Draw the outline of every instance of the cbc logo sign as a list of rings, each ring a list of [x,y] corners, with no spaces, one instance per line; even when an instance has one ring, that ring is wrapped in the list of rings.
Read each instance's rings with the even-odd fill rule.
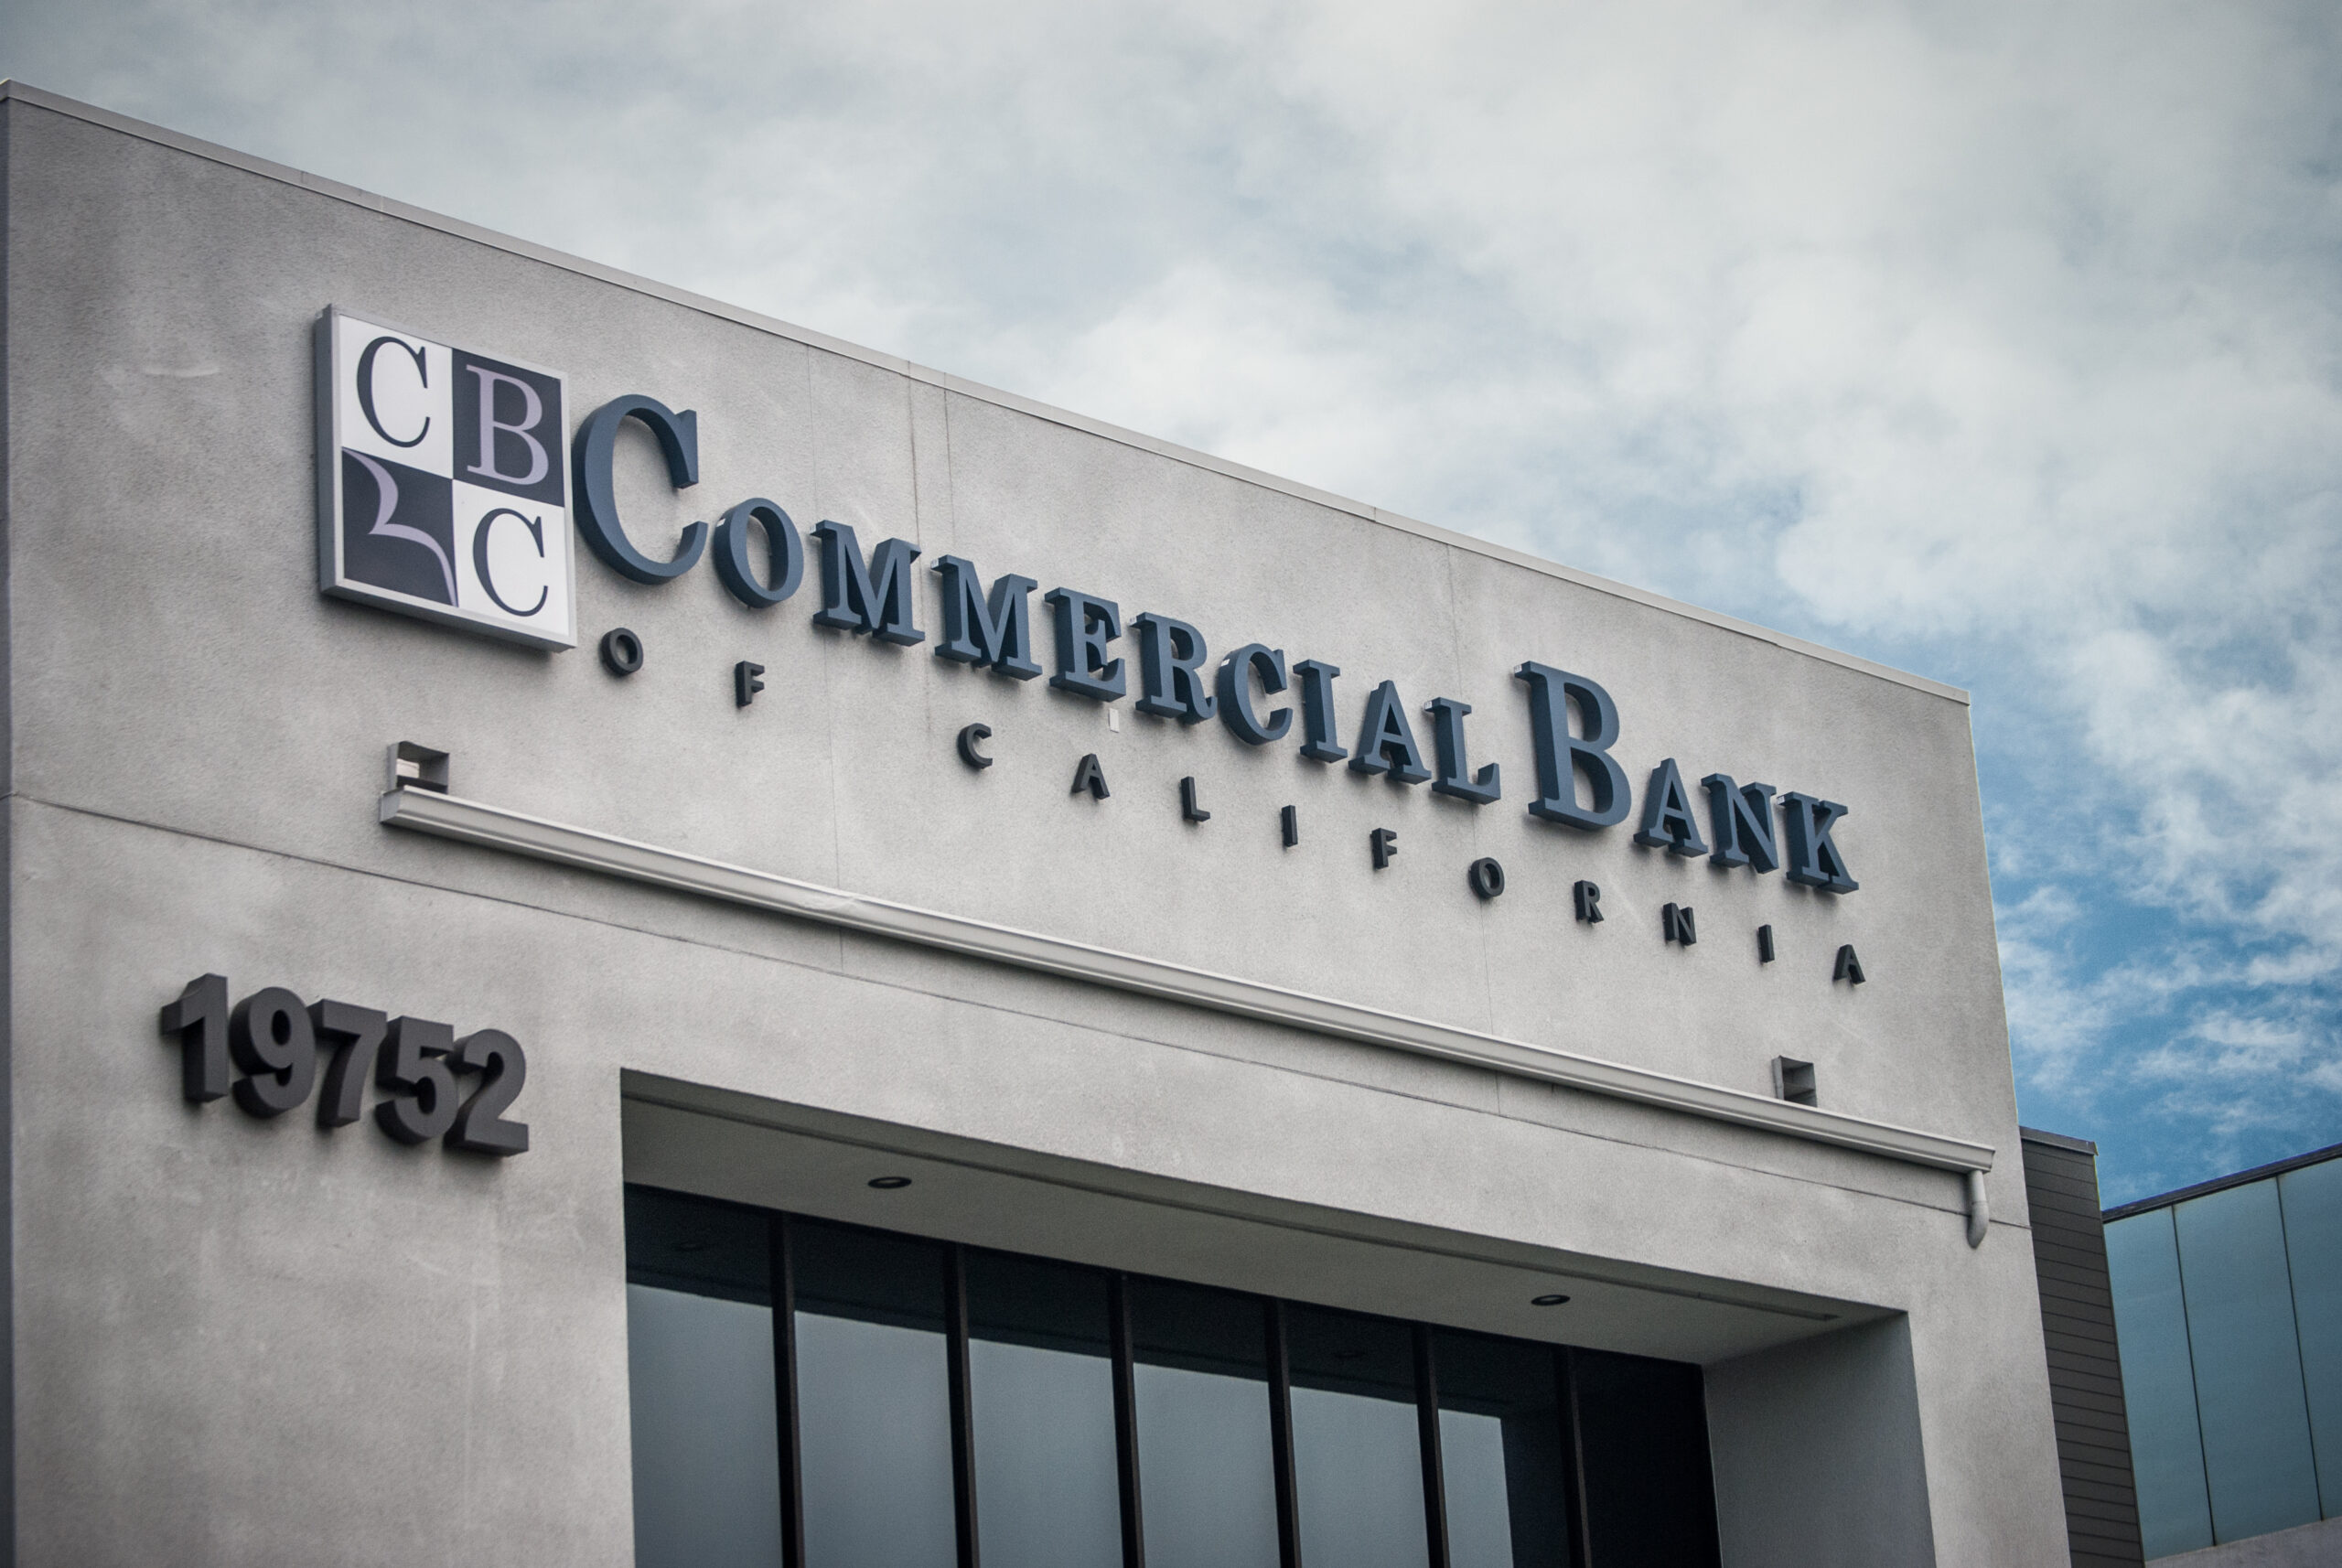
[[[536,647],[567,649],[575,644],[569,516],[565,386],[558,373],[444,345],[328,308],[318,327],[320,585],[326,592]]]

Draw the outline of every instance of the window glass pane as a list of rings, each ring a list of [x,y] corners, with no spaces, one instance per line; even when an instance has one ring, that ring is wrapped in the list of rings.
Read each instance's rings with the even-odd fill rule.
[[[776,1402],[765,1218],[757,1213],[641,1188],[627,1191],[628,1316],[636,1561],[642,1568],[763,1568],[778,1561],[779,1531]]]
[[[944,1252],[939,1244],[812,1221],[791,1221],[795,1283],[799,1407],[808,1568],[951,1568],[957,1558],[943,1310]]]
[[[1567,1568],[1567,1536],[1555,1354],[1544,1346],[1441,1329],[1433,1335],[1451,1568]]]
[[[1271,1434],[1264,1307],[1258,1298],[1167,1282],[1133,1279],[1129,1289],[1134,1358],[1134,1399],[1145,1554],[1149,1568],[1276,1568],[1279,1559]]]
[[[1410,1328],[1398,1322],[1296,1305],[1287,1313],[1295,1462],[1303,1561],[1345,1568],[1423,1568],[1428,1561]]]
[[[779,1552],[779,1522],[770,1309],[630,1283],[628,1297],[636,1562],[639,1568],[768,1568]]]
[[[1688,1568],[1717,1563],[1718,1552],[1702,1373],[1696,1366],[1578,1349],[1573,1353],[1577,1389],[1588,1529],[1595,1563],[1665,1563]]]
[[[967,1255],[971,1383],[981,1559],[1021,1568],[1120,1568],[1120,1507],[1106,1280],[1102,1274],[1070,1265],[972,1251]]]
[[[2210,1546],[2213,1541],[2175,1233],[2169,1209],[2154,1209],[2107,1225],[2105,1235],[2143,1542],[2148,1559]]]
[[[2275,1181],[2264,1180],[2187,1201],[2174,1208],[2214,1532],[2218,1541],[2234,1541],[2315,1520],[2320,1516]]]
[[[2283,1175],[2279,1182],[2303,1366],[2324,1516],[2342,1517],[2342,1158]]]

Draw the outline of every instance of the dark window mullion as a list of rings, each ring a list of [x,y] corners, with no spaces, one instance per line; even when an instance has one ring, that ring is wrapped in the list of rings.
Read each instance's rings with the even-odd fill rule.
[[[772,1322],[782,1568],[804,1568],[803,1506],[794,1312],[794,1279],[790,1221],[786,1215],[771,1214],[768,1222],[768,1252]]]
[[[965,1253],[962,1247],[954,1242],[945,1247],[945,1301],[947,1356],[958,1568],[980,1568],[970,1369]]]
[[[1134,1362],[1127,1275],[1118,1271],[1110,1276],[1110,1326],[1123,1568],[1145,1568],[1138,1445],[1135,1422]]]
[[[1436,1374],[1430,1327],[1419,1322],[1413,1326],[1414,1373],[1429,1568],[1449,1568],[1449,1543],[1447,1536]]]
[[[1563,1442],[1563,1486],[1567,1535],[1571,1568],[1593,1568],[1590,1527],[1587,1509],[1581,1421],[1574,1350],[1563,1347],[1555,1352],[1558,1403]]]
[[[1269,1299],[1264,1303],[1264,1323],[1269,1376],[1273,1477],[1278,1528],[1281,1568],[1302,1568],[1292,1420],[1290,1368],[1287,1348],[1285,1305],[1280,1300]]]

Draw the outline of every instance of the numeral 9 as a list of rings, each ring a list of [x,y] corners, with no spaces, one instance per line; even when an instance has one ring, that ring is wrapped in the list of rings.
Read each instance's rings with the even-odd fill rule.
[[[230,1017],[229,1040],[232,1060],[248,1075],[233,1086],[238,1105],[252,1115],[270,1118],[305,1103],[314,1086],[317,1069],[317,1048],[311,1020],[296,994],[282,988],[269,986],[239,1002]]]

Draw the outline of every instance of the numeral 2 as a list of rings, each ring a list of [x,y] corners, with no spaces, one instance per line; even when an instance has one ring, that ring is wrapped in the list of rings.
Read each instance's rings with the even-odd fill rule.
[[[506,1119],[500,1113],[515,1101],[526,1080],[526,1057],[517,1041],[500,1030],[486,1029],[468,1036],[458,1045],[453,1061],[457,1071],[481,1073],[482,1082],[458,1112],[446,1141],[454,1147],[502,1156],[519,1154],[530,1148],[528,1125]]]

